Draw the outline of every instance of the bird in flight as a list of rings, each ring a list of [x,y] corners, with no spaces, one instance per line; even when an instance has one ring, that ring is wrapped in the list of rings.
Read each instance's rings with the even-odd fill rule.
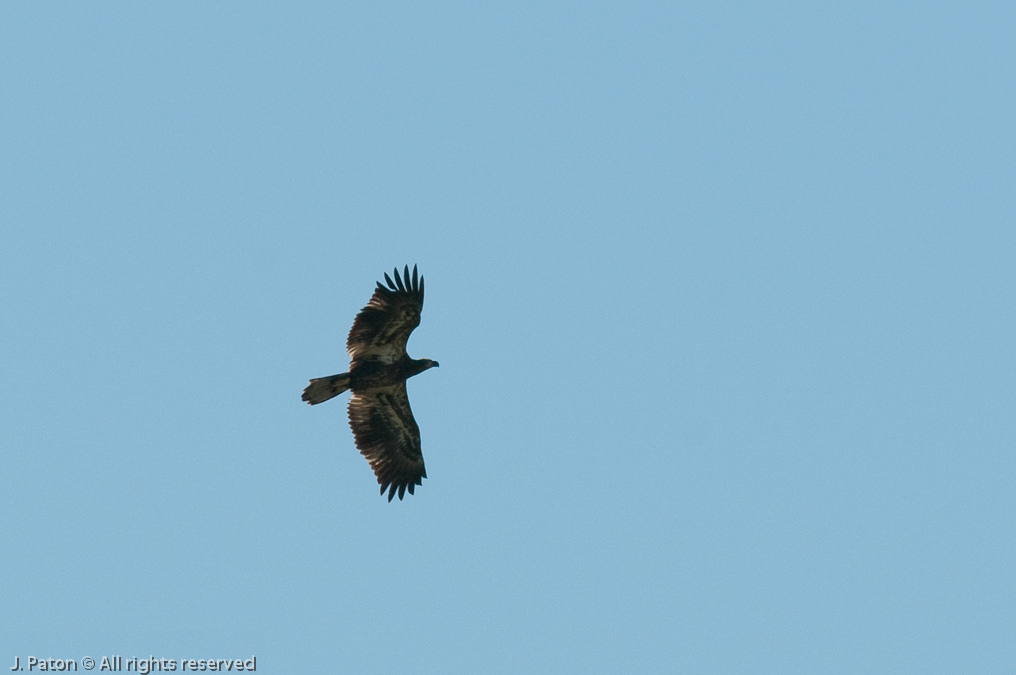
[[[356,316],[347,338],[346,347],[350,359],[349,372],[311,380],[303,392],[301,399],[312,405],[324,402],[347,390],[352,391],[348,406],[349,423],[358,449],[367,459],[377,478],[382,496],[388,489],[388,502],[397,494],[401,501],[407,489],[411,495],[426,476],[419,429],[411,411],[406,388],[407,379],[439,364],[431,359],[411,359],[406,352],[406,343],[412,331],[419,325],[424,296],[424,280],[415,265],[411,276],[407,265],[402,276],[394,269],[394,281],[385,273],[386,287],[379,282],[369,302]]]

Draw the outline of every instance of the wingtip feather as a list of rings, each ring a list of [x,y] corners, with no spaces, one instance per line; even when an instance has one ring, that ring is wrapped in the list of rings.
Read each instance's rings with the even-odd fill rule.
[[[377,283],[377,288],[384,291],[397,291],[414,293],[419,295],[422,301],[424,290],[424,276],[418,272],[418,265],[415,263],[411,275],[407,264],[401,274],[395,267],[391,276],[385,271],[384,276],[387,287],[379,281]]]

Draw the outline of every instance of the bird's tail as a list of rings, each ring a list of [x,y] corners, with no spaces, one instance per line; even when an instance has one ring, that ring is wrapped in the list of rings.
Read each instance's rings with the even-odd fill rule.
[[[350,381],[350,377],[349,373],[345,373],[322,378],[311,379],[309,384],[302,393],[302,400],[312,405],[326,401],[343,392],[349,389]]]

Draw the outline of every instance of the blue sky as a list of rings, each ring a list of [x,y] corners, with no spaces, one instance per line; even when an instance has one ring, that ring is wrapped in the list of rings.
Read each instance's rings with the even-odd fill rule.
[[[55,657],[257,658],[261,673],[1004,673],[1016,667],[1014,337],[1016,14],[1011,3],[11,3],[0,5],[0,538],[0,659]],[[312,409],[299,400],[307,379],[345,370],[344,335],[383,272],[416,262],[427,279],[427,304],[408,351],[442,363],[408,383],[430,476],[414,496],[388,504],[352,443],[343,398]]]

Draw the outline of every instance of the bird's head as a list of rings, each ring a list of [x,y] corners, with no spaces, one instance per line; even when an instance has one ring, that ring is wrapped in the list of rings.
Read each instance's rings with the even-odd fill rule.
[[[412,359],[407,369],[408,376],[416,375],[430,368],[439,366],[438,362],[430,359]]]

